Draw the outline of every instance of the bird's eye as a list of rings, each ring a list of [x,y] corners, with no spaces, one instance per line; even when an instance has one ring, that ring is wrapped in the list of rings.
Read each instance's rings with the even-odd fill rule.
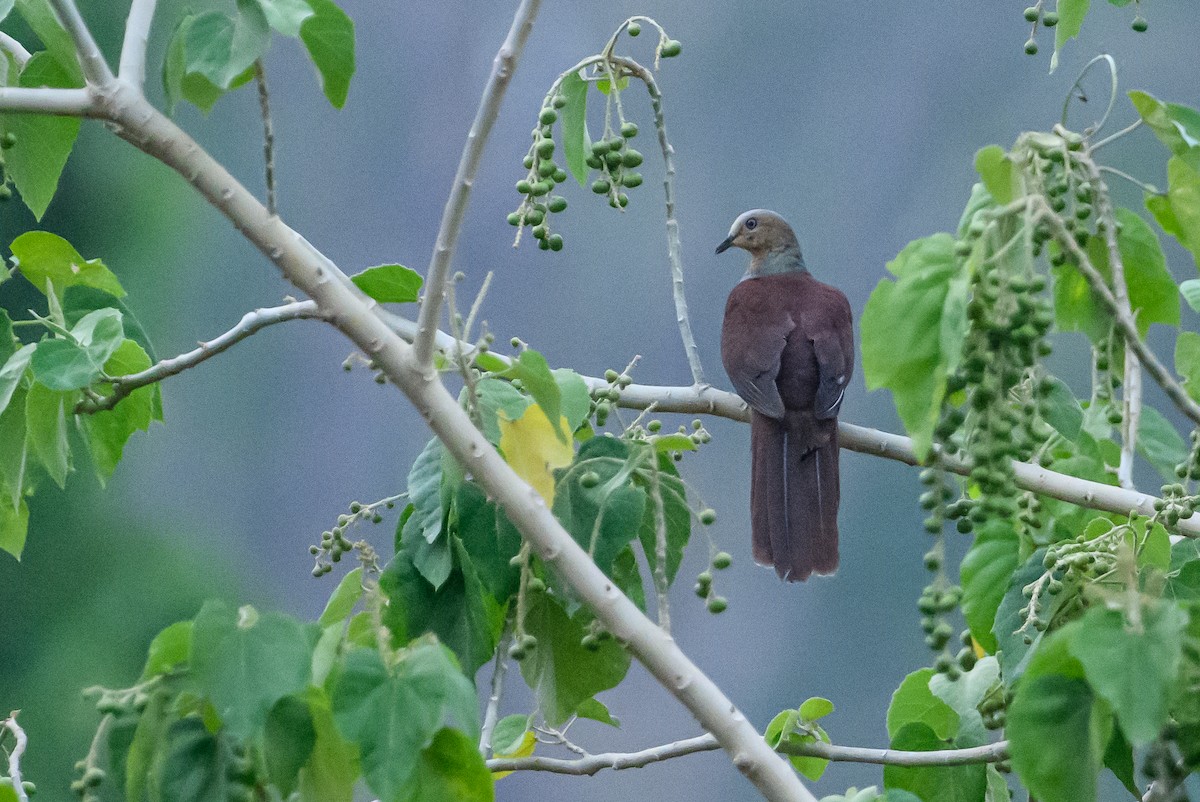
[[[748,230],[753,230],[757,227],[758,223],[757,218],[750,218],[744,222],[744,227]]]

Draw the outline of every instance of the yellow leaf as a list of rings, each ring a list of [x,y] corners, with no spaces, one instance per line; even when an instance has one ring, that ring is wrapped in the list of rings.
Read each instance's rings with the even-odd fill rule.
[[[501,435],[499,446],[506,461],[520,477],[530,484],[544,499],[548,507],[552,506],[554,498],[554,470],[569,465],[574,457],[574,447],[569,439],[565,444],[559,440],[557,433],[541,407],[535,404],[526,408],[521,417],[510,421],[502,413],[497,416]],[[569,424],[563,416],[560,425],[565,432]]]
[[[521,740],[517,749],[509,752],[495,752],[493,757],[505,759],[527,757],[533,754],[536,746],[536,738],[533,732],[526,731]],[[507,776],[514,772],[506,771],[493,772],[493,779],[497,780]]]

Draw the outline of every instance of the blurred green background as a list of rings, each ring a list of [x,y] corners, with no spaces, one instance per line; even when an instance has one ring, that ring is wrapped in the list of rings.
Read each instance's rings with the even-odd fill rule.
[[[497,275],[483,312],[500,343],[517,334],[558,365],[595,375],[642,355],[635,377],[647,383],[689,383],[671,308],[658,165],[647,142],[646,182],[623,215],[568,186],[563,253],[513,248],[505,216],[519,200],[512,189],[544,91],[561,70],[600,47],[620,20],[636,12],[656,17],[685,49],[659,73],[678,167],[679,214],[693,323],[711,381],[727,388],[716,350],[724,297],[744,269],[741,257],[711,253],[738,212],[762,205],[793,220],[814,274],[843,288],[859,313],[884,266],[910,239],[954,227],[974,177],[973,154],[987,143],[1008,146],[1023,129],[1051,127],[1077,71],[1093,54],[1109,49],[1120,64],[1122,86],[1200,106],[1199,18],[1188,3],[1144,3],[1151,33],[1130,32],[1131,11],[1099,2],[1055,75],[1047,75],[1050,39],[1042,32],[1042,56],[1023,56],[1023,3],[699,3],[682,0],[614,0],[590,4],[546,2],[487,149],[454,267],[468,273],[463,292],[472,296],[489,269]],[[110,486],[102,492],[84,465],[64,492],[44,486],[33,501],[30,537],[22,564],[0,555],[0,710],[19,708],[32,742],[24,766],[48,799],[66,798],[72,762],[84,753],[97,716],[78,691],[89,684],[126,685],[136,678],[150,635],[215,596],[314,617],[334,583],[311,579],[308,548],[353,498],[367,501],[397,492],[429,432],[396,391],[340,367],[351,346],[328,327],[298,321],[271,329],[163,386],[167,424],[133,438]],[[926,580],[916,476],[905,466],[848,453],[843,456],[842,567],[836,577],[793,586],[752,565],[747,542],[748,431],[736,423],[714,420],[714,442],[683,463],[684,474],[721,516],[712,531],[736,563],[718,579],[732,606],[720,617],[709,616],[687,587],[708,558],[703,544],[689,553],[673,611],[676,638],[762,729],[778,710],[819,694],[837,703],[827,726],[836,743],[883,747],[887,699],[904,674],[927,663],[914,602]],[[465,133],[516,2],[375,3],[345,0],[357,27],[359,69],[343,112],[330,109],[297,42],[277,40],[266,60],[274,107],[281,215],[348,272],[393,260],[424,271]],[[290,290],[274,268],[174,174],[88,122],[41,228],[66,236],[85,257],[102,257],[119,276],[161,356],[178,353],[229,328],[252,307],[277,304]],[[497,799],[746,798],[752,793],[723,755],[710,754],[591,779],[525,774],[500,781]],[[574,737],[591,751],[627,751],[698,734],[691,717],[637,667],[623,687],[602,697],[624,724],[621,731],[580,724]],[[261,143],[256,97],[249,87],[220,101],[209,117],[182,106],[176,119],[250,188],[262,194]],[[1110,163],[1162,186],[1164,155],[1146,131],[1106,150]],[[842,417],[895,432],[899,426],[887,394],[867,394],[856,377]],[[80,6],[114,62],[127,4],[85,0]],[[161,99],[157,65],[183,3],[163,2],[151,37],[151,97]],[[882,781],[872,767],[839,765],[815,785],[819,796]],[[1083,393],[1083,342],[1061,337],[1054,364]],[[1071,121],[1079,129],[1102,113],[1109,90],[1097,72]],[[0,242],[36,226],[16,203],[0,208]],[[0,291],[4,306],[19,314],[38,299],[12,282]],[[1177,279],[1193,277],[1193,262],[1171,243],[1167,255]],[[649,103],[629,91],[626,113],[650,131]],[[505,713],[527,710],[528,696],[512,682]],[[1123,98],[1113,114],[1113,131],[1135,116]],[[385,550],[392,537],[387,524],[367,533]],[[647,60],[646,36],[620,47]],[[1140,208],[1138,191],[1120,186],[1119,199]]]

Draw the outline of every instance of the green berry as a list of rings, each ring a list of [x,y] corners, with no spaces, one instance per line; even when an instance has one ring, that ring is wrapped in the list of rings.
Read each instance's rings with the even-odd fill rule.
[[[566,199],[560,196],[554,196],[548,201],[548,210],[555,213],[559,213],[563,211],[567,208],[568,204]]]
[[[554,97],[552,104],[555,109],[561,109],[567,105],[567,100],[565,96],[559,94]]]
[[[1037,54],[1039,49],[1036,41],[1031,38],[1024,44],[1024,52],[1028,55],[1032,56]]]
[[[726,598],[719,596],[714,596],[709,599],[707,603],[707,608],[710,613],[717,614],[724,612],[727,608],[729,606]]]
[[[4,134],[2,138],[0,138],[0,148],[9,149],[13,147],[17,142],[17,135],[10,131]]]
[[[532,185],[528,180],[522,179],[516,183],[516,188],[517,192],[524,195],[528,195],[532,190]]]
[[[542,125],[547,126],[552,125],[558,118],[557,112],[552,108],[543,108],[539,116],[539,121]]]
[[[593,193],[601,195],[606,194],[610,191],[611,186],[608,180],[602,178],[594,181],[591,186]]]
[[[1148,24],[1147,20],[1140,16],[1136,16],[1131,25],[1133,31],[1141,33],[1144,32],[1148,29]]]
[[[640,24],[636,22],[633,22],[628,25],[627,30],[629,36],[633,37],[637,37],[641,32],[641,28]]]
[[[643,163],[643,155],[638,151],[634,149],[630,149],[625,151],[622,157],[622,163],[625,168],[635,168]]]
[[[638,133],[638,126],[632,122],[626,122],[621,125],[620,132],[623,138],[629,139],[636,137]]]
[[[641,174],[634,172],[624,174],[621,183],[628,188],[634,188],[638,186],[643,182],[643,178]]]
[[[712,563],[713,567],[719,570],[727,569],[732,564],[732,556],[727,552],[722,551],[713,556]]]
[[[552,155],[555,149],[555,142],[551,139],[545,139],[537,144],[537,154],[543,159],[549,159]]]
[[[599,484],[600,478],[596,472],[592,471],[586,471],[580,478],[580,483],[582,487],[590,489],[595,487]]]
[[[1038,21],[1040,14],[1040,10],[1037,6],[1026,7],[1023,13],[1026,21],[1031,22]]]
[[[678,40],[669,39],[661,46],[661,55],[665,58],[670,58],[678,56],[681,52],[682,46]]]
[[[543,178],[551,178],[555,172],[556,166],[552,161],[544,161],[539,164],[537,174]]]
[[[508,653],[509,657],[515,660],[520,661],[524,660],[528,653],[522,648],[520,644],[514,642],[509,648]]]
[[[551,235],[548,240],[550,249],[557,252],[562,250],[564,243],[562,236],[556,233]]]
[[[708,570],[700,572],[697,576],[697,584],[707,587],[711,585],[713,577],[712,573]]]
[[[544,224],[536,226],[532,229],[532,236],[538,239],[542,239],[546,237],[548,233],[547,227]]]
[[[557,183],[562,183],[566,181],[567,177],[567,172],[561,168],[557,168],[553,174],[553,180]]]
[[[531,592],[542,592],[546,590],[546,584],[540,577],[531,577],[527,583],[527,590]]]
[[[548,238],[537,240],[539,250],[549,250],[550,246]]]
[[[619,207],[623,208],[627,206],[629,200],[627,195],[624,193],[619,193],[617,199],[617,203]]]
[[[1047,27],[1053,27],[1057,25],[1059,20],[1059,16],[1058,13],[1051,11],[1046,11],[1042,17],[1042,24]]]
[[[710,508],[706,508],[699,513],[699,519],[702,524],[706,525],[710,525],[714,523],[716,519],[716,511]]]
[[[544,220],[544,213],[540,210],[535,208],[526,213],[525,221],[528,225],[535,226],[541,224]]]

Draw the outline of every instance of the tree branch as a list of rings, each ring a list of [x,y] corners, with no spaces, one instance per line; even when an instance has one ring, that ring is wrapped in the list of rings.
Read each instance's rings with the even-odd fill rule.
[[[460,464],[464,466],[499,505],[540,556],[670,693],[689,709],[706,730],[713,733],[737,767],[770,801],[814,802],[814,798],[726,696],[690,659],[607,578],[547,508],[542,497],[517,475],[478,430],[429,365],[387,326],[375,302],[369,302],[333,263],[265,207],[198,144],[133,90],[118,82],[105,108],[119,135],[178,172],[281,270],[286,278],[311,297],[330,320],[368,355],[391,381],[398,385]],[[429,320],[423,334],[431,353],[438,328]],[[440,302],[444,285],[433,292]],[[427,297],[424,314],[433,302]]]
[[[121,52],[118,74],[121,80],[144,93],[146,51],[157,0],[133,0],[127,19],[124,39]]]
[[[491,689],[482,724],[479,748],[482,755],[486,758],[492,751],[493,746],[492,741],[494,731],[499,719],[499,709],[503,691],[503,686],[508,664],[508,649],[512,639],[513,618],[511,612],[505,622],[497,644],[491,683]]]
[[[502,100],[540,8],[541,0],[521,0],[506,38],[494,59],[492,70],[472,124],[443,214],[425,283],[425,297],[420,308],[417,336],[413,343],[417,363],[426,366],[430,364],[451,265],[473,184],[492,125],[497,118]]]
[[[89,90],[82,88],[54,88],[0,87],[0,113],[27,113],[79,117],[94,117],[100,116]]]
[[[273,124],[270,107],[270,99],[263,62],[261,58],[255,61],[254,65],[260,110],[263,126],[263,143],[265,182],[267,198],[267,210],[274,215],[278,215],[275,177],[274,142]]]
[[[1186,392],[1143,340],[1131,315],[1124,310],[1105,280],[1091,262],[1086,252],[1076,242],[1071,232],[1067,230],[1062,220],[1042,200],[1038,199],[1040,217],[1050,223],[1057,239],[1072,255],[1076,266],[1113,317],[1128,346],[1136,355],[1141,364],[1181,411],[1196,424],[1200,426],[1200,406]]]
[[[16,720],[19,711],[12,711],[7,719],[0,721],[0,726],[12,733],[15,743],[13,748],[8,755],[8,775],[19,802],[29,802],[29,798],[23,786],[20,762],[27,747],[27,736]]]
[[[30,52],[18,41],[11,36],[1,31],[0,32],[0,49],[5,51],[12,55],[18,66],[23,69],[25,65],[31,57]]]
[[[635,61],[617,56],[610,56],[611,61],[634,74],[645,84],[650,97],[661,151],[664,163],[664,184],[668,252],[677,322],[694,383],[698,385],[706,384],[698,349],[691,328],[685,293],[679,227],[675,212],[674,179],[675,172],[674,151],[667,138],[662,95],[651,72]]]
[[[313,301],[302,301],[269,308],[261,308],[245,314],[235,327],[209,341],[200,343],[196,349],[169,359],[162,360],[150,368],[141,372],[113,378],[111,382],[113,392],[109,395],[96,398],[86,398],[80,402],[75,411],[90,414],[113,408],[120,401],[139,388],[158,382],[187,370],[226,350],[264,328],[282,322],[299,319],[323,319],[327,317]]]
[[[115,79],[99,48],[73,0],[47,0],[74,43],[79,61],[87,82],[97,88],[106,89]]]
[[[542,771],[561,774],[591,776],[604,769],[618,770],[642,767],[666,760],[720,748],[715,738],[708,734],[630,753],[606,753],[590,755],[576,759],[560,759],[537,756],[521,758],[489,759],[487,764],[490,771]],[[974,748],[919,752],[839,746],[822,743],[781,745],[779,752],[789,755],[818,757],[832,761],[907,766],[949,766],[996,762],[1007,758],[1007,741],[1003,741]]]

